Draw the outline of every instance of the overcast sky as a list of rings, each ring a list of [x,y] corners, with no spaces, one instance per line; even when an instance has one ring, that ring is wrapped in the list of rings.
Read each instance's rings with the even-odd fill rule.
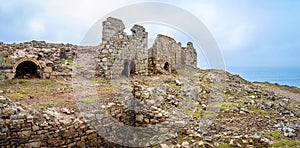
[[[282,67],[300,67],[300,1],[292,0],[271,0],[222,0],[174,1],[165,1],[165,2],[182,8],[188,11],[200,19],[208,28],[216,40],[221,50],[227,67],[244,66],[242,67],[255,66]],[[108,13],[121,7],[132,4],[144,2],[152,2],[154,1],[121,0],[117,1],[113,0],[49,0],[42,1],[38,0],[0,0],[0,41],[7,43],[20,42],[35,40],[43,40],[50,42],[80,44],[81,40],[91,26],[98,20]],[[179,36],[174,37],[177,41],[186,42],[187,40]],[[159,10],[153,10],[153,13],[159,14]],[[168,31],[161,30],[161,32],[168,34]],[[155,30],[149,26],[148,30]],[[157,26],[156,30],[163,29]]]

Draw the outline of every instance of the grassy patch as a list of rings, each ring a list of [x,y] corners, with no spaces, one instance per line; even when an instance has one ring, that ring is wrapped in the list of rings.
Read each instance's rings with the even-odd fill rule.
[[[254,109],[253,108],[252,113],[255,113],[265,115],[272,115],[275,113],[273,111],[269,110],[262,110],[258,109]]]
[[[9,97],[7,98],[20,100],[23,99],[28,99],[31,97],[27,96],[29,95],[23,94],[16,92],[17,93],[13,93],[6,95]]]
[[[186,105],[190,106],[192,102],[191,101],[189,97],[187,96],[182,96],[183,98],[186,102],[187,103],[189,103]]]
[[[193,110],[189,108],[184,108],[185,115],[186,114],[191,116],[192,114],[193,116]]]
[[[217,148],[233,148],[233,147],[227,144],[222,144],[216,147]]]
[[[48,101],[50,102],[46,102],[40,103],[43,105],[61,105],[65,104],[65,102],[59,101]]]
[[[88,97],[81,100],[83,103],[90,103],[95,102],[98,98],[98,96],[90,96],[92,97]]]
[[[236,100],[233,102],[240,104],[242,104],[246,102],[249,102],[253,99],[247,98],[242,98],[237,100]]]
[[[233,105],[229,103],[224,103],[226,104],[222,104],[220,108],[222,110],[224,110],[229,109],[233,107]]]
[[[212,106],[215,108],[220,108],[220,110],[224,110],[228,109],[233,108],[233,104],[229,103],[225,103],[216,102],[212,103]]]
[[[61,63],[64,64],[73,66],[74,64],[72,59],[67,59],[64,58],[60,59]]]
[[[210,111],[206,111],[202,113],[202,117],[208,118],[212,118],[217,117],[218,114],[214,112]]]
[[[284,140],[277,141],[276,140],[272,146],[275,147],[298,147],[300,145],[300,141],[298,140],[294,140],[282,139]]]
[[[280,139],[281,137],[280,133],[278,132],[265,132],[264,135],[273,139]]]
[[[106,89],[109,90],[113,90],[113,87],[110,85],[109,87],[108,85]]]
[[[196,112],[192,113],[193,117],[197,119],[201,117],[202,113],[201,115],[201,112]]]

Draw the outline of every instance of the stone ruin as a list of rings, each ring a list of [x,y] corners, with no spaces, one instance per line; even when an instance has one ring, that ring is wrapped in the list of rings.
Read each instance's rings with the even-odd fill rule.
[[[182,47],[180,42],[177,43],[174,39],[164,35],[158,34],[152,47],[148,49],[148,32],[146,32],[144,27],[139,25],[134,25],[131,30],[132,34],[128,35],[124,32],[125,26],[121,20],[110,17],[103,22],[102,43],[98,46],[88,47],[92,49],[96,55],[95,75],[100,77],[111,78],[118,75],[123,75],[128,77],[132,75],[150,75],[154,74],[176,72],[176,68],[187,66],[195,68],[197,67],[197,53],[191,42],[188,42],[186,47]],[[0,80],[6,79],[23,78],[33,78],[37,77],[43,79],[59,79],[70,80],[72,76],[72,66],[74,65],[73,60],[77,54],[78,48],[86,48],[86,47],[67,44],[61,44],[47,43],[43,41],[32,41],[18,44],[8,44],[0,43]]]

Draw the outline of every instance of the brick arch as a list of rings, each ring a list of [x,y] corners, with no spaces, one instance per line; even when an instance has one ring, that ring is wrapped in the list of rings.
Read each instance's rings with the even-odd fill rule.
[[[23,58],[19,60],[14,64],[12,72],[15,73],[16,73],[16,70],[19,65],[20,64],[26,61],[28,61],[32,62],[36,64],[38,68],[42,68],[41,67],[40,63],[36,60],[31,58]]]

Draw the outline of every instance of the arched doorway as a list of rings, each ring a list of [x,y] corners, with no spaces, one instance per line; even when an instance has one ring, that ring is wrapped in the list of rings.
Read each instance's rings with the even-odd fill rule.
[[[171,72],[169,63],[167,62],[165,62],[164,67],[165,70],[169,72]]]
[[[122,75],[128,77],[129,77],[130,74],[129,71],[130,73],[129,64],[127,61],[124,63],[124,68],[122,72]]]
[[[37,65],[33,62],[29,61],[25,61],[21,63],[17,66],[16,71],[15,79],[16,78],[34,78],[38,76],[37,69],[38,69]]]
[[[13,72],[15,73],[15,78],[25,78],[29,79],[30,78],[34,78],[39,77],[39,71],[40,67],[39,62],[33,59],[29,59],[25,58],[26,59],[22,59],[18,61],[17,61],[13,68]]]

